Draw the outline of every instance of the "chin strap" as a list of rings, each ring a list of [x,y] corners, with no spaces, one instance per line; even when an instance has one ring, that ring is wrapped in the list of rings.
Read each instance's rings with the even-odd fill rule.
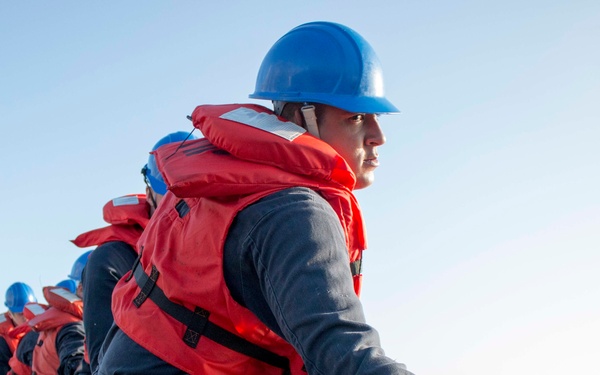
[[[320,138],[319,130],[317,124],[317,119],[315,111],[315,106],[305,103],[301,110],[309,133],[317,138]]]

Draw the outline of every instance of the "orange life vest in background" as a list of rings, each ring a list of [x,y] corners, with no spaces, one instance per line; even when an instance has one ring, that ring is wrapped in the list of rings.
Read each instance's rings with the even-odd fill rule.
[[[78,296],[63,288],[57,287],[45,287],[43,290],[44,296],[50,305],[48,309],[41,314],[36,316],[28,321],[29,326],[36,331],[40,333],[37,344],[33,353],[32,370],[37,375],[47,375],[56,374],[60,364],[60,360],[56,346],[56,338],[62,327],[67,324],[81,321],[83,314],[83,305],[82,301]]]
[[[9,333],[9,337],[10,337],[16,341],[15,352],[14,350],[13,355],[9,361],[9,365],[11,368],[12,373],[20,375],[32,375],[32,368],[28,365],[20,361],[20,360],[17,356],[17,349],[19,344],[21,340],[31,329],[26,322],[16,327]]]
[[[138,244],[142,256],[131,274],[120,280],[113,292],[113,315],[118,326],[133,340],[163,360],[190,374],[226,374],[263,375],[288,373],[305,374],[301,358],[292,346],[265,326],[254,314],[234,301],[230,295],[223,276],[223,249],[229,228],[237,213],[257,200],[282,189],[298,186],[308,187],[320,193],[330,204],[337,214],[344,232],[351,265],[359,265],[366,242],[361,212],[352,191],[355,181],[353,173],[342,158],[327,144],[305,133],[300,127],[283,121],[266,108],[253,105],[200,106],[193,113],[194,124],[207,138],[175,145],[165,145],[156,151],[158,165],[172,193],[167,193]],[[353,277],[357,296],[360,290],[360,266],[352,276],[350,269],[347,277]]]
[[[13,330],[15,326],[8,312],[6,312],[0,315],[0,337],[4,338],[12,354],[14,352],[18,343],[18,342],[15,338],[9,337],[9,332]]]
[[[79,235],[76,239],[71,241],[76,245],[81,248],[100,245],[112,241],[121,241],[126,243],[136,249],[136,243],[147,224],[149,220],[149,211],[145,194],[132,194],[113,199],[103,206],[103,217],[105,221],[111,225],[86,232]]]
[[[11,374],[26,375],[32,375],[32,369],[29,365],[22,362],[17,356],[16,351],[22,338],[32,330],[28,323],[32,319],[38,315],[40,315],[46,311],[49,307],[48,305],[35,302],[31,302],[24,305],[23,315],[26,320],[26,322],[16,327],[8,333],[8,338],[15,342],[15,350],[9,362],[12,371]]]

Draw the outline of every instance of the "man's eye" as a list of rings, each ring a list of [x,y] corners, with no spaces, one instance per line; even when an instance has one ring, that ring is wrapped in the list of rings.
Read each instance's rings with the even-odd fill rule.
[[[354,122],[362,122],[364,119],[364,115],[362,114],[356,114],[349,119]]]

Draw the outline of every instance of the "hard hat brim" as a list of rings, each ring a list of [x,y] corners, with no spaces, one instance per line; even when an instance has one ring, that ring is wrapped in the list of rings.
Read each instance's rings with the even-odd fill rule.
[[[256,99],[276,100],[286,102],[300,102],[317,103],[329,105],[335,107],[354,113],[385,114],[389,114],[400,113],[400,110],[388,100],[382,97],[361,97],[338,95],[334,97],[328,94],[310,93],[285,94],[279,93],[256,92],[248,96],[251,98]]]

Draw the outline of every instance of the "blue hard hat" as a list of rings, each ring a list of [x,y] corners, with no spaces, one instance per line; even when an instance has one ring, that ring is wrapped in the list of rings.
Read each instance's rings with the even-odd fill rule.
[[[72,293],[76,293],[77,287],[77,282],[72,279],[65,279],[56,284],[57,287],[61,287],[66,289],[70,291]]]
[[[142,170],[142,173],[148,184],[154,192],[163,195],[167,193],[167,187],[161,174],[157,166],[155,156],[151,153],[147,163]],[[156,143],[152,149],[154,151],[166,144],[177,142],[182,142],[186,140],[193,140],[197,138],[189,132],[179,131],[177,132],[171,133],[162,138]]]
[[[93,250],[90,250],[79,256],[74,263],[72,267],[71,272],[68,276],[71,279],[77,282],[81,282],[82,273],[84,268],[87,263],[89,255],[91,254]]]
[[[356,113],[395,113],[400,111],[384,97],[384,85],[381,64],[373,49],[363,37],[347,26],[330,22],[311,22],[296,27],[279,39],[271,48],[263,60],[259,70],[254,93],[250,94],[250,98],[287,102],[309,102],[326,104]]]
[[[7,289],[5,299],[5,305],[11,312],[16,313],[21,313],[26,303],[31,302],[37,302],[36,298],[33,291],[30,286],[24,283],[20,282],[14,283]]]

